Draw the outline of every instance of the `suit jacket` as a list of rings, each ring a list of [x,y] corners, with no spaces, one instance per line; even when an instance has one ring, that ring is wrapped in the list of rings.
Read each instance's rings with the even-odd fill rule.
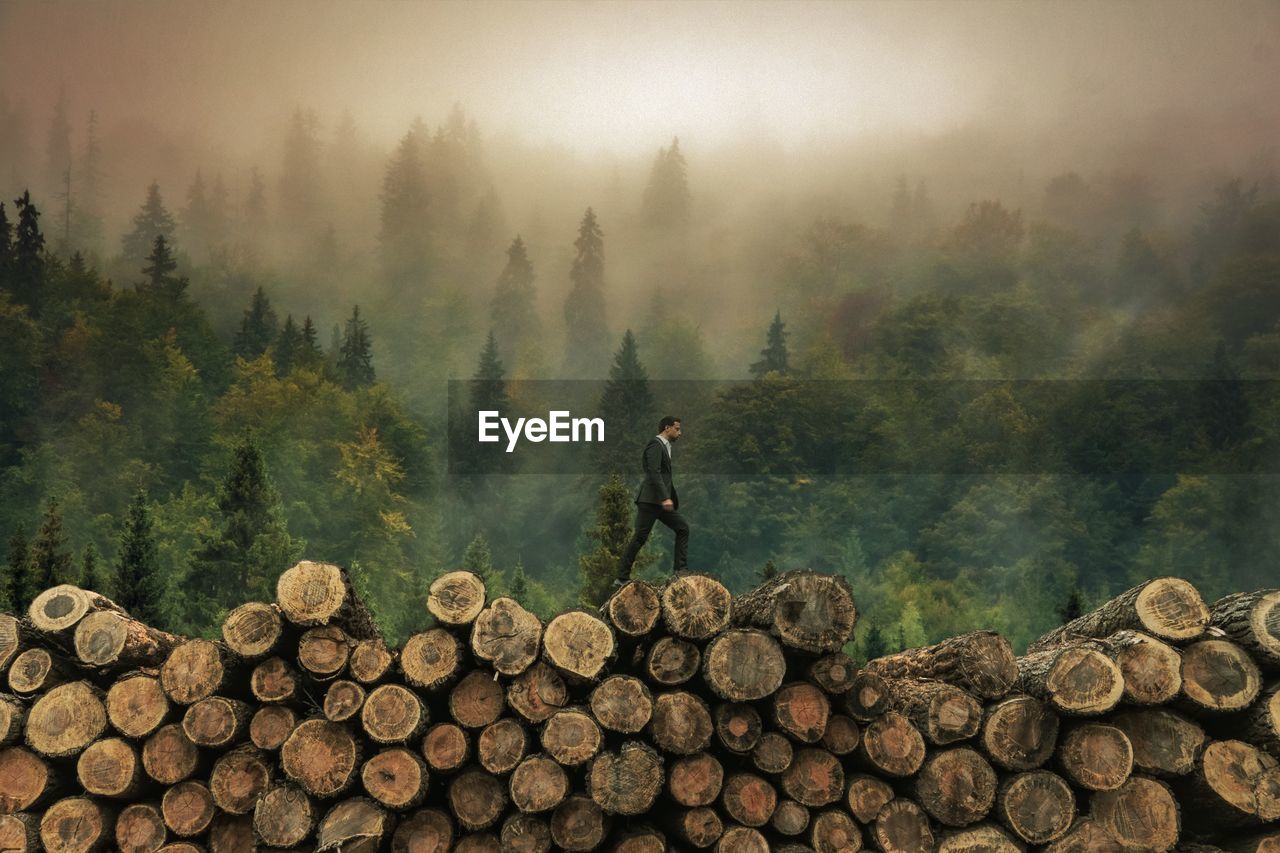
[[[673,500],[673,509],[678,509],[679,505],[678,493],[672,481],[672,470],[671,461],[660,439],[655,435],[649,441],[642,452],[642,467],[644,474],[644,479],[635,498],[635,503],[650,503],[659,504],[668,499]]]

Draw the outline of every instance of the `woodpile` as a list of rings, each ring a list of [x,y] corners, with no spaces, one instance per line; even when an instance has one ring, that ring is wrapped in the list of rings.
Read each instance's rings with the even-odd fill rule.
[[[544,623],[511,598],[489,599],[482,579],[459,571],[435,581],[426,607],[436,624],[389,649],[341,568],[303,561],[280,576],[275,603],[246,603],[226,616],[220,639],[181,638],[142,624],[104,597],[65,585],[41,593],[24,619],[0,614],[0,660],[8,689],[0,694],[0,851],[395,851],[786,851],[1272,851],[1280,846],[1280,590],[1232,595],[1208,607],[1193,586],[1173,577],[1149,581],[1041,638],[1020,658],[1000,635],[982,630],[858,665],[844,651],[858,618],[852,593],[841,578],[804,571],[786,573],[735,599],[714,577],[686,574],[658,588],[637,580],[619,590],[598,613],[572,610]]]

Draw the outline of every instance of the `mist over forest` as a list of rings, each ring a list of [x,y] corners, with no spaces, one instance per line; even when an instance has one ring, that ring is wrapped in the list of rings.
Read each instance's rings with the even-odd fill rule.
[[[0,609],[18,608],[52,581],[94,586],[170,630],[208,634],[228,606],[271,590],[278,572],[301,556],[353,566],[393,639],[424,622],[421,592],[439,573],[466,565],[542,613],[600,601],[630,531],[640,447],[674,405],[688,435],[674,453],[693,566],[743,590],[771,572],[802,565],[847,576],[865,613],[856,651],[868,655],[991,626],[1021,645],[1070,612],[1151,576],[1180,574],[1209,595],[1266,585],[1280,538],[1277,436],[1280,362],[1280,8],[1268,3],[592,4],[6,3],[0,9],[0,533],[7,545]],[[463,380],[469,405],[542,415],[556,404],[553,380],[601,380],[600,412],[634,445],[581,474],[522,473],[517,459],[492,468],[446,431],[449,380]],[[1051,416],[1017,396],[1017,380],[1064,380]],[[636,573],[657,580],[670,568],[670,534],[657,528]],[[966,394],[923,394],[916,382],[967,382]],[[863,399],[865,380],[907,380]],[[746,459],[753,477],[711,473]],[[663,380],[702,380],[684,397]]]

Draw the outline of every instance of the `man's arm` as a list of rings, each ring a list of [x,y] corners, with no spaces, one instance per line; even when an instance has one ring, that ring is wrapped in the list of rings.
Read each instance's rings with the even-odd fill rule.
[[[655,440],[650,442],[644,450],[642,460],[645,477],[645,483],[653,488],[655,493],[659,496],[658,502],[662,502],[670,498],[661,474],[661,460],[664,453],[661,443]]]

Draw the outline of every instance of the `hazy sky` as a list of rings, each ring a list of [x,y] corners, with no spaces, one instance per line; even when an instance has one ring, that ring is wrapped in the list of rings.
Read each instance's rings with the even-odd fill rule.
[[[559,2],[468,3],[384,2],[0,2],[0,91],[25,102],[42,129],[60,83],[65,83],[76,115],[94,106],[107,123],[144,113],[182,133],[217,138],[233,149],[248,150],[279,129],[293,105],[313,106],[328,122],[349,108],[362,128],[381,144],[400,135],[416,114],[436,122],[459,100],[490,134],[515,133],[530,143],[565,145],[584,153],[649,151],[675,133],[716,145],[745,133],[762,133],[785,145],[883,130],[948,130],[978,117],[1036,125],[1192,108],[1227,109],[1242,101],[1275,100],[1280,76],[1280,7],[1273,3],[1034,3],[922,2],[769,3]]]

